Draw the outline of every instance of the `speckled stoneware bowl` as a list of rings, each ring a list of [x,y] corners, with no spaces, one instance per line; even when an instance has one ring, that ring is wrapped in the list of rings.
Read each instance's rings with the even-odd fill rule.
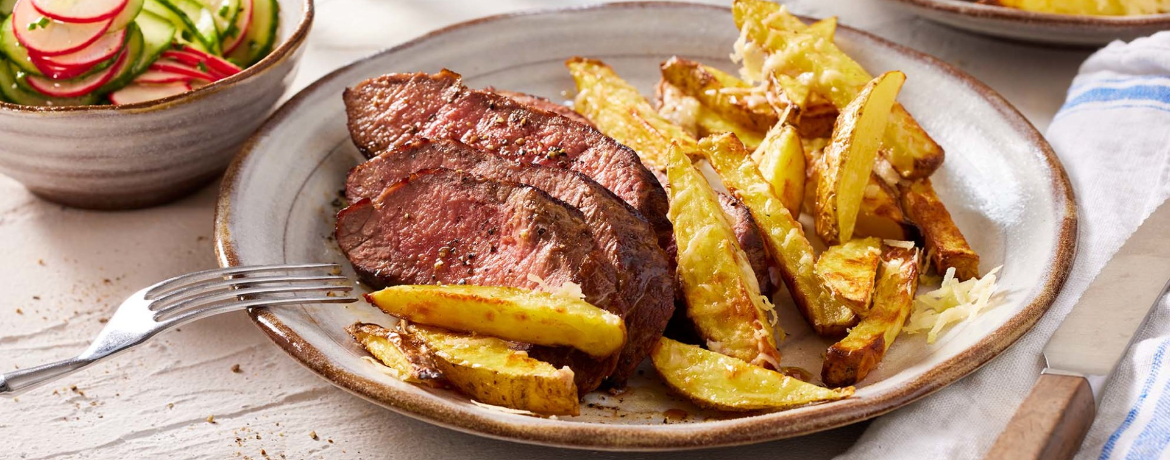
[[[24,184],[33,193],[48,200],[75,207],[98,209],[130,209],[160,204],[182,197],[219,176],[245,141],[268,116],[290,84],[313,18],[313,0],[280,0],[279,44],[266,58],[238,74],[196,90],[155,101],[120,106],[34,107],[0,102],[0,172]]]
[[[627,393],[617,396],[596,392],[587,396],[580,416],[549,419],[521,415],[482,405],[451,391],[423,388],[400,382],[366,359],[366,354],[343,330],[357,320],[391,325],[393,319],[366,303],[253,310],[250,314],[261,328],[291,356],[336,385],[392,410],[457,430],[516,441],[578,448],[624,450],[684,449],[749,443],[805,434],[871,418],[900,407],[956,381],[986,363],[1024,334],[1045,312],[1066,277],[1074,252],[1076,220],[1072,190],[1056,157],[1038,132],[997,93],[941,61],[843,26],[837,31],[837,42],[873,73],[899,68],[909,76],[900,100],[947,150],[947,160],[934,178],[935,186],[983,260],[984,271],[1003,264],[999,306],[943,334],[934,345],[920,336],[901,336],[878,368],[861,382],[854,398],[775,413],[733,415],[703,411],[666,390],[646,362]],[[215,226],[218,259],[223,266],[316,261],[342,262],[349,277],[354,275],[331,237],[347,171],[363,160],[349,139],[341,94],[345,87],[388,72],[456,70],[470,86],[506,88],[564,100],[576,92],[562,61],[579,54],[603,59],[646,94],[653,94],[660,62],[676,54],[732,70],[727,57],[737,34],[728,8],[675,3],[626,3],[603,6],[502,16],[453,26],[362,60],[328,75],[294,97],[261,128],[229,168],[222,187]],[[784,363],[818,371],[827,342],[811,332],[784,293],[775,298],[781,324],[790,335],[781,345]]]
[[[1128,41],[1164,30],[1170,30],[1170,14],[1134,16],[1081,16],[1039,13],[993,5],[978,4],[971,0],[886,0],[893,3],[899,4],[926,18],[964,30],[1003,38],[1048,44],[1093,47],[1099,47],[1115,40]]]

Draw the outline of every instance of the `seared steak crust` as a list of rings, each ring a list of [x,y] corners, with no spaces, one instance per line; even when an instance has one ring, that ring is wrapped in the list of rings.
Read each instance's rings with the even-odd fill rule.
[[[498,89],[494,88],[488,88],[487,90],[509,98],[523,105],[548,112],[558,114],[577,122],[595,128],[595,126],[591,121],[567,106],[557,103],[545,98],[524,93]]]
[[[472,90],[463,86],[459,75],[448,70],[435,74],[391,74],[364,81],[344,93],[350,133],[355,145],[369,158],[416,138],[457,140],[469,145],[528,163],[574,170],[588,176],[620,197],[647,218],[654,227],[660,243],[664,248],[671,234],[671,227],[666,215],[668,204],[665,192],[654,176],[639,160],[636,153],[593,128],[556,114],[522,105],[507,97],[489,92]]]
[[[423,140],[384,153],[353,169],[348,177],[346,189],[347,197],[351,202],[377,197],[386,187],[408,177],[415,171],[439,168],[456,170],[493,180],[515,182],[535,187],[581,211],[597,246],[616,268],[618,295],[624,302],[611,303],[611,311],[624,317],[629,338],[610,382],[620,386],[625,382],[662,334],[674,308],[672,277],[664,250],[657,246],[652,228],[639,214],[606,189],[584,175],[572,171],[516,162],[492,153],[475,149],[455,141],[429,141]]]
[[[761,293],[770,299],[773,291],[773,287],[770,282],[768,258],[765,245],[756,222],[749,209],[736,197],[723,193],[717,193],[722,210],[732,225],[737,240],[745,253],[758,281]]]

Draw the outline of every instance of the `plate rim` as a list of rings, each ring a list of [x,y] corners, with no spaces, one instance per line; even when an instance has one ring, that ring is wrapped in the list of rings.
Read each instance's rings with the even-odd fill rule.
[[[978,93],[1037,147],[1052,176],[1053,202],[1060,216],[1050,270],[1033,300],[999,327],[969,348],[931,368],[906,385],[866,398],[855,398],[802,408],[799,412],[783,411],[748,417],[692,424],[656,425],[614,425],[535,418],[516,420],[505,420],[469,410],[437,404],[417,394],[400,391],[381,383],[348,372],[336,365],[264,307],[249,310],[249,316],[264,333],[295,360],[334,385],[360,397],[404,415],[458,431],[508,441],[570,448],[619,451],[650,451],[679,450],[742,445],[809,434],[866,420],[890,412],[939,390],[972,373],[1011,346],[1037,323],[1054,301],[1069,274],[1076,250],[1077,212],[1073,190],[1065,169],[1047,141],[1019,111],[994,90],[958,69],[934,57],[860,30],[843,26],[839,27],[911,58],[925,62],[963,82]],[[474,25],[519,17],[611,9],[696,8],[727,12],[729,7],[685,2],[635,1],[558,8],[536,9],[489,16],[449,25],[362,58],[333,71],[298,92],[275,112],[243,146],[225,173],[216,207],[214,227],[216,257],[221,266],[228,267],[240,264],[229,227],[233,196],[242,167],[258,143],[293,113],[315,90],[368,60],[415,46],[439,36]]]
[[[1086,26],[1122,30],[1134,27],[1143,27],[1161,25],[1170,25],[1170,13],[1148,15],[1118,16],[1070,15],[1029,11],[995,5],[989,5],[963,1],[931,0],[889,0],[897,3],[953,14],[976,18],[1003,20],[1036,25],[1059,26]]]

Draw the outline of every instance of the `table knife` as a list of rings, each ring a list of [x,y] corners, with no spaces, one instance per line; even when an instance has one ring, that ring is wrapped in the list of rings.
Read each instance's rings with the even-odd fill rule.
[[[1070,459],[1077,452],[1091,425],[1105,387],[1136,334],[1165,289],[1170,273],[1170,200],[1158,207],[1123,245],[1094,280],[1042,350],[1046,366],[1036,383],[985,458],[997,460],[1018,459]]]

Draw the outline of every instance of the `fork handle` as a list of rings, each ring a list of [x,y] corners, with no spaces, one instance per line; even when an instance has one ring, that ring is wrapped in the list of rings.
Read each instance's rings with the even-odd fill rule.
[[[92,363],[90,359],[73,358],[70,359],[7,373],[0,375],[0,395],[13,396],[27,390],[76,371]]]

